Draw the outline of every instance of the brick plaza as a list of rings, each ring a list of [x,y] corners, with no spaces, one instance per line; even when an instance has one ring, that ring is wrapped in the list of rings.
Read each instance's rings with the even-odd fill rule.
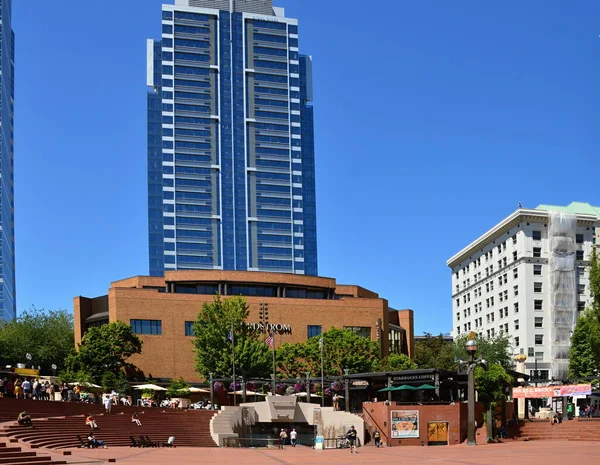
[[[506,443],[469,447],[465,445],[455,446],[424,447],[412,446],[376,449],[372,446],[362,447],[358,455],[350,454],[349,450],[335,450],[317,451],[302,447],[293,448],[289,447],[283,450],[195,448],[153,449],[111,448],[104,450],[73,450],[73,456],[65,457],[70,462],[86,462],[107,463],[108,458],[114,458],[119,465],[139,465],[143,464],[160,465],[174,464],[182,465],[304,465],[309,463],[314,465],[359,464],[397,465],[430,464],[491,465],[502,465],[509,463],[535,465],[563,465],[567,463],[600,464],[600,442],[552,441],[510,441]]]

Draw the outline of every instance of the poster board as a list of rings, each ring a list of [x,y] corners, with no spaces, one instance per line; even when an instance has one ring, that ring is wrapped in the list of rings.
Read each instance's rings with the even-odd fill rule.
[[[391,439],[419,438],[419,410],[391,410],[391,420],[390,424],[391,430]]]
[[[591,384],[581,384],[577,385],[565,385],[551,386],[529,387],[517,387],[513,388],[512,397],[515,398],[547,398],[573,396],[583,396],[590,395],[592,391]]]

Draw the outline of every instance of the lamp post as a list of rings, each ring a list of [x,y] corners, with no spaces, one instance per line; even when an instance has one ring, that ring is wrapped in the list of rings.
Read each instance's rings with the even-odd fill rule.
[[[53,374],[53,376],[56,376],[56,372],[57,366],[56,364],[52,364],[51,367]]]
[[[27,353],[26,356],[27,361],[30,362],[31,362],[32,358],[32,355],[29,353]]]
[[[307,399],[306,401],[310,403],[311,401],[311,392],[310,375],[310,371],[306,371],[308,372],[305,372],[306,378],[306,389]]]
[[[477,350],[477,342],[473,339],[469,339],[466,343],[465,347],[468,354],[468,367],[467,365],[468,373],[468,432],[467,445],[472,446],[476,446],[475,417],[475,392],[474,369],[477,365],[474,358]]]
[[[345,382],[345,411],[348,412],[350,411],[350,407],[349,388],[349,379],[348,377],[349,373],[349,369],[345,368],[344,370]]]
[[[214,409],[214,391],[213,378],[213,374],[211,371],[209,374],[210,391],[210,395],[211,409]]]

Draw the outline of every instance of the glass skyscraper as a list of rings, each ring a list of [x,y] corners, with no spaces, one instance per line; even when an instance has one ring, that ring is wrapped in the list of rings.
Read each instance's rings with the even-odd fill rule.
[[[0,0],[0,129],[0,183],[1,187],[0,200],[0,226],[2,234],[0,248],[1,259],[0,278],[0,320],[9,320],[15,318],[16,314],[14,231],[14,165],[13,161],[14,149],[13,129],[14,122],[14,33],[11,26],[12,0]]]
[[[174,5],[162,5],[162,40],[148,40],[148,186],[150,275],[162,275],[165,270],[190,269],[252,270],[317,275],[316,209],[312,93],[312,62],[310,57],[299,54],[297,19],[285,18],[283,9],[272,6],[271,0],[176,0]]]

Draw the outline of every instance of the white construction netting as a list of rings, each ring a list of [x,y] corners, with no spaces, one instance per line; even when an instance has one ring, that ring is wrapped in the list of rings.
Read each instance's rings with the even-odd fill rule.
[[[577,306],[577,295],[575,261],[576,248],[575,243],[575,238],[577,223],[576,216],[570,213],[556,212],[549,212],[549,273],[550,295],[550,347],[552,378],[557,379],[566,379],[568,374],[570,341],[571,333],[576,318]]]

